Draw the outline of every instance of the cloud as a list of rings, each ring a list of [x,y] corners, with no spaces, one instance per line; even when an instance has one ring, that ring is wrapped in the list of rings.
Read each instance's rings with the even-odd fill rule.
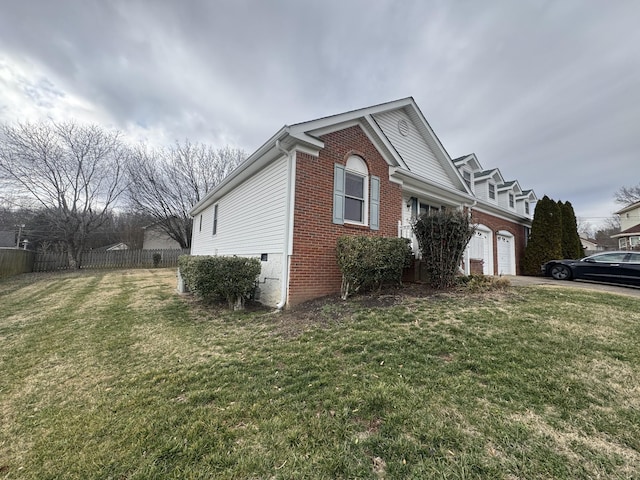
[[[314,3],[291,0],[272,2],[242,0],[232,2],[172,1],[33,0],[6,4],[0,17],[0,119],[45,117],[86,119],[125,130],[132,139],[164,144],[185,138],[221,145],[228,143],[252,151],[282,126],[412,95],[452,157],[475,151],[485,167],[499,167],[506,178],[517,179],[524,188],[534,188],[538,194],[571,200],[579,215],[607,216],[602,211],[615,209],[611,198],[618,187],[640,182],[638,122],[640,99],[640,31],[636,26],[640,5],[632,0],[621,0],[596,6],[582,1],[545,2],[498,0],[485,2],[328,0]]]

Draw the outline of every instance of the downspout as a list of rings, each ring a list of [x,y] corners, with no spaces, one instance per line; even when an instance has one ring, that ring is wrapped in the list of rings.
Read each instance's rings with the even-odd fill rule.
[[[276,140],[275,146],[281,153],[287,157],[287,182],[286,195],[285,232],[282,267],[281,300],[275,307],[280,311],[286,304],[287,298],[289,277],[290,249],[290,244],[292,211],[292,196],[294,179],[293,160],[293,153],[283,148],[280,143],[280,140]]]

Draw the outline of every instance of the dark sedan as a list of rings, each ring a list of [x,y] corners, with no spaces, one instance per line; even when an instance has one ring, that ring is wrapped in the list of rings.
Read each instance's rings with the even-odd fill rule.
[[[564,280],[581,279],[602,282],[633,285],[640,285],[640,252],[618,251],[612,251],[595,254],[578,260],[553,260],[546,263],[541,267],[543,275],[552,277],[557,280]]]

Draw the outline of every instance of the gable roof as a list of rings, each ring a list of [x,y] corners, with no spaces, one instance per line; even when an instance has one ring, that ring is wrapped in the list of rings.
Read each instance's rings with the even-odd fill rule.
[[[640,201],[636,202],[626,206],[619,210],[613,213],[616,214],[620,214],[633,210],[637,208],[640,208]]]
[[[189,214],[194,216],[230,190],[271,162],[294,150],[303,152],[317,157],[324,144],[320,137],[325,134],[347,128],[354,125],[359,125],[396,174],[420,181],[435,188],[440,188],[450,195],[457,195],[464,200],[473,201],[473,195],[438,138],[411,96],[401,99],[324,117],[283,127],[252,154],[216,187],[205,195],[203,199],[193,206]],[[390,134],[383,121],[383,114],[400,110],[411,122],[420,138],[430,149],[433,154],[434,165],[439,165],[440,180],[447,178],[451,184],[443,185],[425,176],[416,165],[416,159],[410,155],[409,149],[405,149]]]

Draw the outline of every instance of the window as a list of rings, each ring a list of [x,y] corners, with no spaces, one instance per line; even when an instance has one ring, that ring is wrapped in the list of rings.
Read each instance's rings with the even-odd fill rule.
[[[419,210],[420,215],[422,215],[426,213],[429,214],[435,213],[441,210],[440,209],[440,208],[428,204],[422,203],[420,203],[420,212]]]
[[[628,259],[627,257],[626,263],[640,263],[640,253],[630,253]]]
[[[509,205],[512,209],[514,206],[514,195],[511,193],[509,193]]]
[[[526,214],[530,214],[530,209],[529,202],[525,201],[524,203],[525,211]]]
[[[339,224],[350,223],[365,225],[369,224],[371,230],[379,230],[380,181],[378,177],[369,175],[367,166],[363,159],[357,156],[350,156],[345,167],[336,163],[334,167],[334,190],[333,223]]]
[[[213,222],[212,235],[216,235],[217,233],[218,212],[218,205],[217,203],[214,207],[213,218]]]
[[[365,223],[365,177],[358,174],[347,171],[345,173],[345,208],[344,217],[345,221],[351,221],[359,223]]]
[[[495,185],[490,183],[488,185],[488,194],[490,199],[495,199]]]
[[[469,187],[471,187],[471,172],[467,171],[468,170],[463,170],[463,178]]]
[[[589,257],[594,261],[598,263],[603,263],[622,262],[627,253],[624,252],[611,252],[613,253],[608,253],[596,255]]]
[[[202,213],[199,217],[199,232],[203,231],[202,230],[202,222],[203,218]]]

